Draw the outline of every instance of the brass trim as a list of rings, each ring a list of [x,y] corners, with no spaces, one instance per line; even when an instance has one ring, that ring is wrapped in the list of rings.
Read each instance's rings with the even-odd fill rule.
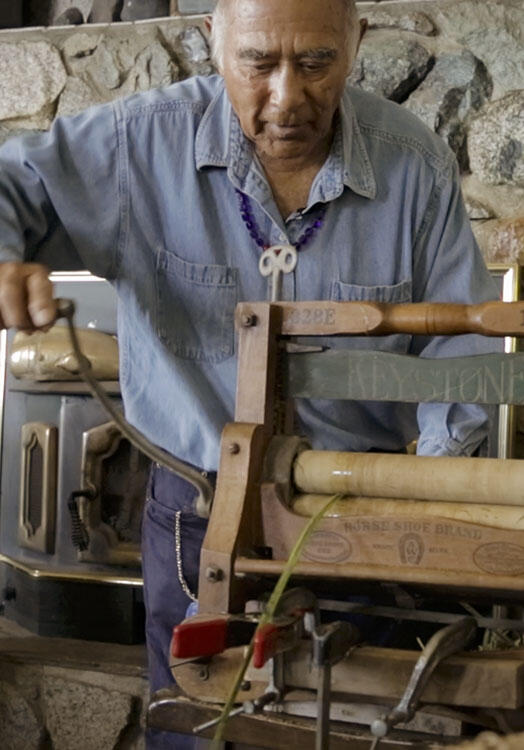
[[[88,550],[78,552],[78,560],[86,562],[124,566],[139,566],[141,562],[140,544],[119,541],[115,531],[102,520],[102,502],[103,494],[102,483],[103,461],[116,453],[121,444],[128,441],[115,422],[111,421],[94,427],[84,432],[82,442],[82,456],[80,486],[93,492],[94,499],[88,500],[79,499],[80,515],[91,537],[97,536],[96,553],[90,544]]]
[[[19,501],[19,521],[18,536],[19,544],[23,547],[49,554],[54,553],[55,541],[56,508],[57,464],[57,428],[53,425],[36,422],[22,424],[21,433],[21,467]],[[32,451],[39,446],[42,453],[42,476],[39,485],[41,514],[39,527],[33,528],[29,519],[30,511],[29,507],[31,486]]]
[[[33,578],[75,580],[79,582],[100,583],[137,586],[143,586],[143,577],[119,576],[112,573],[107,574],[87,571],[83,572],[78,572],[70,570],[62,571],[55,571],[33,568],[28,565],[4,555],[0,553],[0,563],[5,563],[25,573]]]

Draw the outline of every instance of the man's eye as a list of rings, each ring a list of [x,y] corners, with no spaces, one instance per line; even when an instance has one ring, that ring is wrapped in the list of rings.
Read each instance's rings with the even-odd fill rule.
[[[322,71],[326,68],[326,64],[315,62],[302,62],[302,69],[308,72],[318,72]]]

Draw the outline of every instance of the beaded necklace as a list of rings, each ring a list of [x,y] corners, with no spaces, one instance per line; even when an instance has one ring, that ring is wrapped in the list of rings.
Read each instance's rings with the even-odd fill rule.
[[[254,216],[251,202],[248,196],[236,188],[236,192],[239,200],[240,214],[251,237],[262,250],[266,250],[270,247],[262,236],[260,229]],[[316,218],[305,230],[294,245],[295,249],[299,251],[309,243],[324,224],[325,215],[327,207],[324,203],[319,211]]]

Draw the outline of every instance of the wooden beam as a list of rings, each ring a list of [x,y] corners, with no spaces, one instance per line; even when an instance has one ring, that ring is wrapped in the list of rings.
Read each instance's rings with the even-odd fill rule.
[[[316,353],[289,354],[286,361],[286,393],[291,398],[305,398],[351,400],[384,401],[417,403],[421,402],[499,404],[524,404],[524,354],[493,354],[444,359],[428,359],[385,352],[342,349]]]

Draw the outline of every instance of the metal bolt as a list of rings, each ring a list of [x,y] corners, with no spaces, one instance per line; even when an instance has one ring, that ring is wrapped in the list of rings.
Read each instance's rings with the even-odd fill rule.
[[[243,691],[249,691],[251,688],[251,682],[248,680],[244,680],[241,684],[240,689]]]
[[[252,314],[247,314],[242,317],[241,321],[242,327],[249,328],[249,327],[253,327],[257,325],[257,319],[256,315]]]
[[[206,570],[206,579],[212,583],[216,583],[222,580],[224,575],[222,570],[216,566],[209,566]]]
[[[228,450],[231,455],[235,455],[239,454],[241,449],[239,444],[235,442],[229,444],[228,449]]]

